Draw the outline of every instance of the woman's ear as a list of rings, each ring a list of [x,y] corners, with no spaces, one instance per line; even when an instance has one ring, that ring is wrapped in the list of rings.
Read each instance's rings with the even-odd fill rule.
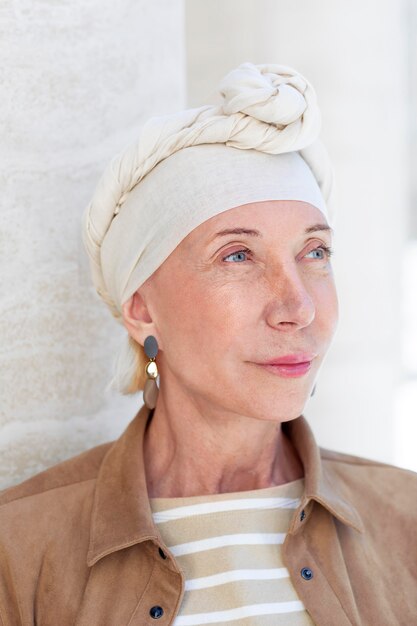
[[[138,290],[124,303],[122,305],[123,323],[130,335],[139,343],[143,345],[144,341],[147,336],[155,333],[155,326],[147,307],[144,297]]]

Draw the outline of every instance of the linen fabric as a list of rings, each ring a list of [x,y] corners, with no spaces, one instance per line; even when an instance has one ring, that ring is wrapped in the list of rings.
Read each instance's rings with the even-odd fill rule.
[[[186,497],[150,498],[153,519],[166,544],[185,576],[185,590],[179,612],[173,622],[173,626],[199,626],[206,624],[246,626],[249,620],[250,626],[310,626],[314,624],[291,581],[288,570],[283,563],[281,551],[295,509],[299,507],[304,488],[304,477],[288,483],[267,488],[228,493]]]
[[[0,493],[0,626],[38,626],[50,624],[63,626],[140,626],[153,623],[152,615],[162,610],[160,624],[170,625],[178,615],[185,592],[185,575],[154,522],[148,496],[143,454],[144,431],[154,412],[143,406],[118,439],[95,447],[56,465]],[[307,419],[302,415],[281,425],[295,447],[304,468],[304,489],[298,506],[294,509],[280,555],[297,593],[316,626],[349,626],[413,624],[417,613],[417,535],[415,530],[417,515],[417,473],[379,462],[318,447]],[[307,580],[302,574],[307,567],[314,575]]]
[[[326,150],[319,137],[321,118],[315,91],[307,79],[295,70],[284,65],[243,63],[224,77],[218,86],[217,95],[220,102],[149,119],[142,128],[138,140],[112,160],[100,180],[91,201],[84,211],[82,236],[89,257],[95,290],[107,304],[115,318],[122,323],[121,306],[167,257],[190,231],[207,219],[225,210],[254,201],[286,199],[303,200],[317,206],[330,222],[334,219],[335,203],[333,169]]]

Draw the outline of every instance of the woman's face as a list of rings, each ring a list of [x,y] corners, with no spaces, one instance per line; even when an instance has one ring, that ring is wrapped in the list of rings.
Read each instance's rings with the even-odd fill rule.
[[[161,390],[171,382],[180,387],[203,411],[205,406],[270,420],[286,421],[300,415],[310,395],[318,371],[335,332],[338,316],[338,301],[330,259],[326,247],[331,246],[331,230],[312,230],[316,224],[327,224],[326,218],[317,208],[305,202],[280,200],[251,203],[225,211],[204,222],[191,232],[138,291],[145,301],[153,326],[148,328],[157,338],[160,349],[157,357]],[[281,371],[258,364],[300,352],[316,355],[307,371],[299,376],[285,377]],[[238,229],[242,232],[227,233],[228,229]]]

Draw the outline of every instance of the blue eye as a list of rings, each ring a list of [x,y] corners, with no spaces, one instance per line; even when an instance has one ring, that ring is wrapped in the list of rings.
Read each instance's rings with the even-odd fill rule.
[[[318,251],[322,251],[328,257],[326,258],[330,258],[333,253],[334,252],[332,248],[324,245],[322,245],[310,251],[306,256],[310,255],[308,254],[314,253]],[[321,260],[325,258],[324,256],[319,256],[321,257],[315,257],[316,259]]]
[[[236,256],[240,257],[238,262],[246,260],[244,259],[246,258],[242,258],[243,255],[251,253],[249,252],[251,251],[247,248],[241,250],[239,250],[230,254],[223,258],[224,261],[230,257],[236,257]]]

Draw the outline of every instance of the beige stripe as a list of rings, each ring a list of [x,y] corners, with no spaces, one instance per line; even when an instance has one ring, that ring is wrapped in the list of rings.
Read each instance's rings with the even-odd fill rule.
[[[287,569],[284,567],[279,568],[273,568],[263,569],[259,568],[245,569],[238,569],[230,570],[209,576],[190,579],[186,581],[185,590],[191,590],[204,589],[210,587],[218,586],[235,581],[252,580],[276,580],[280,578],[287,578],[289,574]]]
[[[213,537],[237,533],[236,521],[239,521],[238,533],[244,533],[259,532],[260,530],[264,533],[286,533],[294,512],[290,510],[276,510],[268,511],[262,510],[260,511],[249,511],[211,514],[159,524],[158,528],[163,535],[168,547],[177,544],[199,540],[203,538]]]
[[[199,558],[196,554],[177,556],[176,561],[186,574],[186,578],[194,578],[212,575],[230,569],[246,569],[249,567],[258,567],[260,568],[271,567],[275,568],[284,566],[280,556],[279,546],[275,546],[271,552],[271,546],[259,545],[251,546],[228,547],[204,552],[203,558]]]
[[[214,610],[224,610],[231,609],[244,604],[250,605],[258,603],[277,602],[283,602],[299,600],[298,596],[289,578],[266,581],[242,581],[230,583],[217,587],[187,591],[184,597],[185,600],[183,614],[187,614],[197,612],[204,612]]]

